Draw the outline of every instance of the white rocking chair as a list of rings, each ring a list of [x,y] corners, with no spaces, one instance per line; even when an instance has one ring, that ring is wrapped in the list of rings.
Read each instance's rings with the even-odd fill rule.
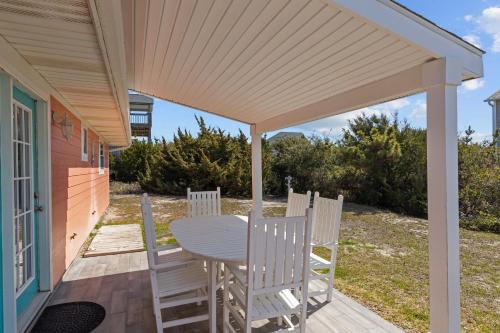
[[[217,187],[217,191],[208,191],[192,192],[190,188],[187,189],[187,203],[188,201],[187,215],[188,217],[205,216],[221,216],[221,202],[220,187]]]
[[[305,194],[294,193],[293,189],[289,189],[287,204],[285,216],[287,217],[298,216],[304,216],[306,211],[310,206],[311,191],[309,191]]]
[[[195,303],[199,305],[203,301],[207,301],[208,298],[206,289],[208,285],[208,276],[201,261],[196,261],[191,258],[186,259],[183,255],[181,251],[169,252],[165,254],[158,253],[163,249],[156,246],[156,236],[152,214],[151,203],[147,194],[143,194],[141,205],[147,244],[147,254],[153,300],[153,305],[156,323],[157,333],[164,332],[162,329],[210,319],[208,313],[174,320],[163,320],[161,310],[187,304]]]
[[[307,216],[271,218],[258,218],[254,211],[249,214],[248,233],[247,258],[246,268],[241,268],[235,265],[226,265],[226,271],[224,277],[224,303],[223,326],[224,333],[228,332],[235,333],[235,329],[230,322],[230,314],[241,327],[243,332],[251,333],[252,321],[273,318],[279,318],[283,317],[290,328],[286,331],[300,330],[305,333],[307,309],[310,247],[312,231],[312,209],[307,209]],[[299,326],[295,327],[289,318],[293,314],[299,317]]]
[[[187,217],[208,216],[221,216],[221,200],[220,187],[217,187],[216,191],[206,191],[192,192],[190,188],[187,189]],[[223,268],[221,263],[217,263],[217,288],[220,288],[222,285],[222,276]]]
[[[326,302],[331,302],[336,262],[343,201],[343,196],[339,195],[337,200],[320,197],[318,192],[315,192],[313,206],[313,220],[314,218],[312,237],[312,246],[321,246],[330,249],[331,253],[330,260],[324,259],[311,252],[310,264],[311,274],[310,281],[319,280],[326,282],[326,288],[321,287],[322,284],[315,284],[310,286],[309,297],[327,294]],[[323,274],[318,270],[329,269],[328,273]]]

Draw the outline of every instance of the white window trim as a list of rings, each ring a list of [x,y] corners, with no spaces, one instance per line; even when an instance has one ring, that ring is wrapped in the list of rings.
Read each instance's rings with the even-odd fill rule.
[[[98,154],[98,164],[99,174],[102,175],[105,173],[105,158],[104,151],[105,151],[104,147],[104,143],[100,140],[99,139]],[[104,157],[102,163],[101,162],[101,152],[103,156]],[[102,150],[101,148],[102,146]]]
[[[81,152],[82,158],[81,156],[82,161],[88,161],[88,128],[84,126],[82,126],[81,131]],[[87,152],[84,151],[84,141],[85,139],[86,143]]]

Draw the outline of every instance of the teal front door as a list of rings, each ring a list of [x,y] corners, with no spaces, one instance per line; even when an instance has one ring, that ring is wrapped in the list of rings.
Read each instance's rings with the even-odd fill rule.
[[[13,95],[12,122],[12,133],[13,157],[14,214],[13,218],[15,237],[15,257],[14,264],[17,313],[19,317],[30,304],[39,291],[38,237],[36,200],[37,186],[36,126],[35,107],[35,101],[26,94],[14,87]]]

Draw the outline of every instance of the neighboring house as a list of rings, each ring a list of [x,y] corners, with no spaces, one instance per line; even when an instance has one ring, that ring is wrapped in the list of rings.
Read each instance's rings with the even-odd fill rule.
[[[485,100],[492,108],[492,133],[493,135],[498,134],[496,135],[500,134],[500,90],[499,90]],[[496,143],[499,148],[500,146],[500,141],[497,137],[497,139]]]
[[[268,142],[271,144],[275,143],[282,139],[287,138],[295,137],[298,138],[303,138],[305,137],[303,133],[297,132],[280,132],[276,134],[268,139]]]
[[[127,146],[130,139],[127,92],[124,77],[114,77],[119,61],[109,62],[112,54],[102,52],[103,40],[98,34],[88,8],[75,2],[69,3],[64,8],[41,2],[32,8],[28,2],[17,2],[0,8],[0,109],[1,245],[0,286],[2,297],[0,304],[0,332],[23,331],[40,309],[53,289],[57,284],[109,204],[108,145]]]
[[[152,141],[152,116],[154,99],[140,94],[129,94],[130,115],[131,133],[132,137],[137,138],[146,138],[150,144]]]

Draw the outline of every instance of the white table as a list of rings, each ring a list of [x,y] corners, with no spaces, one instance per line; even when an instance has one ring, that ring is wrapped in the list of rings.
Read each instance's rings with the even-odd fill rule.
[[[170,229],[180,246],[186,251],[194,256],[207,261],[209,281],[209,294],[210,332],[215,333],[216,329],[216,262],[239,264],[246,263],[247,233],[248,227],[245,217],[241,217],[232,215],[224,215],[222,216],[210,216],[187,218],[177,220],[170,223]]]

